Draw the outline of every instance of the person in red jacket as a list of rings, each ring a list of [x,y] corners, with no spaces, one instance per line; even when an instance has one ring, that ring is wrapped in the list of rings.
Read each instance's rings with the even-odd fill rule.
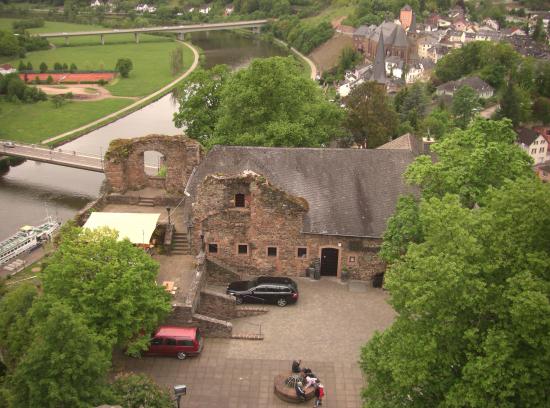
[[[316,398],[315,402],[314,407],[318,407],[322,405],[322,400],[325,396],[324,387],[320,382],[318,379],[315,384],[315,398]]]

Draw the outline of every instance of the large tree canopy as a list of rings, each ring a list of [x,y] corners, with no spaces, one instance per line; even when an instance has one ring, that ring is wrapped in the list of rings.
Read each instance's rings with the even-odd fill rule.
[[[345,125],[356,143],[364,147],[371,148],[375,148],[390,141],[395,134],[398,121],[398,117],[393,107],[389,102],[385,89],[375,82],[366,82],[354,88],[346,99],[346,103],[348,107],[348,113],[345,121]]]
[[[189,136],[198,139],[208,148],[216,144],[234,145],[315,147],[323,145],[342,134],[340,125],[344,114],[341,109],[325,100],[321,90],[309,79],[305,77],[296,61],[292,58],[273,57],[268,59],[258,59],[253,61],[249,67],[229,75],[222,68],[209,74],[201,73],[188,80],[182,93],[180,110],[175,116],[175,124],[180,127],[187,126],[190,130]]]
[[[398,315],[392,327],[383,333],[379,333],[363,348],[361,363],[369,381],[363,395],[367,406],[374,408],[405,406],[410,407],[541,407],[550,405],[548,386],[550,379],[550,214],[550,187],[531,178],[504,182],[500,189],[489,189],[483,208],[466,209],[457,194],[422,200],[419,211],[424,242],[410,245],[406,255],[392,265],[386,276],[386,287],[391,294],[391,303]]]
[[[534,177],[531,169],[532,161],[528,155],[514,143],[516,135],[509,120],[496,121],[477,119],[465,130],[456,130],[444,136],[442,140],[432,146],[432,151],[437,155],[437,160],[433,161],[429,156],[419,156],[407,170],[406,177],[408,181],[421,187],[423,196],[428,198],[433,196],[440,197],[447,193],[457,194],[464,205],[471,207],[475,204],[482,204],[484,195],[488,188],[501,186],[508,179],[515,179],[521,177]]]
[[[157,286],[155,281],[158,270],[158,263],[142,250],[134,246],[127,240],[117,241],[117,233],[109,230],[92,231],[85,229],[75,228],[65,231],[57,250],[52,256],[42,275],[45,296],[56,299],[61,299],[72,307],[74,311],[84,315],[90,327],[107,338],[120,345],[125,345],[141,332],[151,332],[170,310],[169,296],[161,286]],[[147,339],[141,339],[134,346],[141,347]]]

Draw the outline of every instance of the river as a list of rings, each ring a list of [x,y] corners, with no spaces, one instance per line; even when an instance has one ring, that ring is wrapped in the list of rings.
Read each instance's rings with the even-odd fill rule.
[[[98,196],[104,178],[103,174],[30,161],[11,168],[8,173],[0,176],[0,241],[13,233],[24,224],[34,225],[39,224],[47,214],[56,216],[59,220],[64,221],[72,217],[76,212]],[[149,134],[181,134],[183,130],[175,128],[172,118],[177,109],[177,103],[168,95],[142,109],[104,127],[91,132],[65,145],[61,148],[84,153],[102,154],[112,139],[137,137]],[[248,38],[232,32],[192,33],[192,43],[204,50],[205,60],[203,66],[208,68],[218,64],[228,64],[233,70],[247,66],[252,59],[287,54],[285,50],[255,38]],[[150,155],[145,157],[149,164],[156,164],[156,156]]]

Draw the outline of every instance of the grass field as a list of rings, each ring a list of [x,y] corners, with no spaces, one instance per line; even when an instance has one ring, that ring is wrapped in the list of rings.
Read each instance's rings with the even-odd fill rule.
[[[106,86],[113,95],[122,96],[145,96],[157,90],[174,79],[170,72],[170,52],[180,45],[172,41],[157,43],[144,43],[114,44],[74,47],[64,47],[43,51],[29,53],[22,61],[31,62],[36,70],[42,61],[50,67],[56,62],[71,64],[75,63],[80,70],[114,69],[118,59],[123,57],[132,59],[134,69],[130,73],[129,78],[118,78],[114,84]],[[193,53],[188,47],[184,46],[184,71],[190,66],[193,60]],[[19,65],[19,60],[13,60],[9,62],[15,67]]]
[[[92,102],[71,102],[56,109],[51,101],[40,102],[33,104],[16,104],[0,101],[0,139],[15,140],[30,143],[37,143],[49,137],[77,128],[118,110],[134,102],[129,99],[122,99],[113,98]]]
[[[354,10],[354,6],[330,6],[317,15],[310,17],[304,19],[304,21],[317,24],[323,21],[327,21],[330,22],[335,19],[344,16],[349,16],[352,11]]]

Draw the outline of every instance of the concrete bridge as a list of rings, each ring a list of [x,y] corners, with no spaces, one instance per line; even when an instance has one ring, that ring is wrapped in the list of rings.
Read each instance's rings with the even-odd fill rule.
[[[226,30],[250,28],[257,32],[259,31],[260,27],[265,25],[270,21],[266,19],[262,20],[255,20],[234,22],[199,24],[172,26],[138,28],[122,29],[110,29],[91,31],[65,32],[43,33],[36,34],[40,38],[57,38],[61,37],[66,39],[67,44],[70,37],[87,36],[91,36],[98,35],[103,45],[105,40],[105,35],[112,35],[133,33],[135,38],[136,43],[139,43],[139,33],[148,33],[169,32],[178,33],[182,40],[185,33],[207,31]]]
[[[7,142],[3,142],[0,148],[0,155],[18,157],[30,160],[58,165],[103,173],[103,157],[99,155],[94,155],[81,153],[67,149],[65,150],[57,148],[51,149],[41,146]]]

